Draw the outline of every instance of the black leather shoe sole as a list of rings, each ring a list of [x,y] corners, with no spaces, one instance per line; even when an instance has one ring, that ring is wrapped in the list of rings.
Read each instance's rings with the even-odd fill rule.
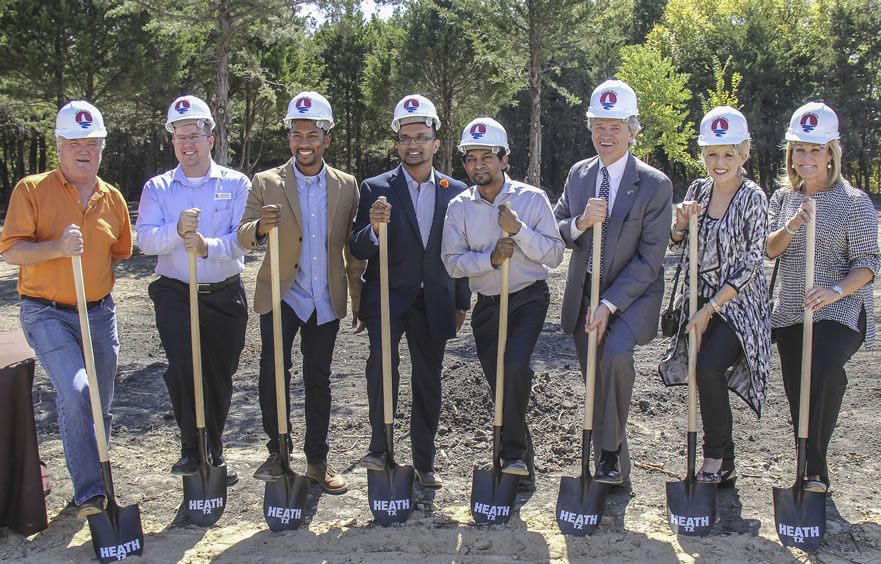
[[[172,466],[171,473],[175,475],[188,476],[192,475],[198,472],[199,462],[197,458],[191,457],[183,457]]]

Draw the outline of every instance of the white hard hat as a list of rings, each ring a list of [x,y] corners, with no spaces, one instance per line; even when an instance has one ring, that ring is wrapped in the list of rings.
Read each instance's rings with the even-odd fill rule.
[[[413,94],[406,96],[399,101],[394,110],[394,116],[391,125],[393,131],[398,132],[401,126],[406,124],[420,122],[436,129],[440,128],[440,121],[434,104],[426,98],[420,95]]]
[[[826,104],[817,102],[809,102],[798,109],[791,118],[789,127],[785,135],[785,140],[809,143],[824,144],[832,140],[839,139],[839,122],[838,117],[834,110]]]
[[[496,154],[500,148],[505,150],[505,154],[510,153],[506,130],[500,123],[493,119],[488,117],[480,117],[471,121],[463,130],[461,141],[457,148],[464,154],[471,149],[483,148],[490,149]]]
[[[98,109],[90,103],[80,100],[70,101],[57,112],[54,134],[67,139],[92,138],[104,138],[108,135],[104,125],[103,117]]]
[[[306,91],[298,94],[289,102],[286,115],[284,119],[285,126],[290,129],[294,121],[301,119],[305,119],[314,121],[316,126],[326,132],[335,126],[331,106],[326,98],[317,92],[311,91]]]
[[[697,142],[699,146],[720,145],[737,145],[750,138],[747,120],[741,112],[729,106],[719,106],[714,108],[704,116],[701,122],[699,136]]]
[[[623,120],[638,115],[637,99],[634,90],[628,85],[622,81],[613,79],[600,84],[592,93],[587,114],[588,118],[614,118]]]
[[[212,131],[215,125],[210,109],[206,102],[197,97],[190,95],[185,95],[174,100],[169,107],[167,113],[167,119],[165,127],[170,133],[174,133],[174,123],[183,120],[194,120],[200,127],[207,123]]]

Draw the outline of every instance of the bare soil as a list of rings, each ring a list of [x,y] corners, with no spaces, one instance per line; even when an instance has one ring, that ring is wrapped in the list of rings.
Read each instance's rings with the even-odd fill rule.
[[[366,472],[355,466],[369,443],[364,369],[369,345],[365,335],[354,335],[345,321],[335,348],[330,460],[350,482],[348,494],[329,496],[312,485],[306,519],[299,530],[282,534],[270,533],[262,517],[264,485],[250,476],[267,455],[258,402],[257,377],[260,344],[257,316],[252,313],[225,436],[228,460],[237,468],[242,480],[229,491],[228,507],[216,526],[206,529],[174,522],[182,496],[181,480],[168,472],[179,453],[178,434],[162,377],[165,362],[147,289],[156,260],[137,253],[119,266],[115,291],[122,348],[113,408],[114,419],[110,453],[120,503],[139,504],[146,536],[144,560],[152,562],[506,562],[510,561],[709,562],[881,562],[881,425],[876,418],[881,397],[878,350],[860,350],[848,365],[849,385],[829,454],[833,484],[827,503],[828,527],[823,548],[812,556],[782,547],[774,530],[772,486],[789,487],[794,477],[794,441],[776,353],[767,405],[761,421],[733,394],[738,477],[737,489],[718,491],[718,519],[711,536],[701,539],[673,536],[665,519],[665,481],[681,479],[685,465],[686,389],[665,389],[656,370],[667,344],[660,338],[636,352],[637,379],[632,401],[629,430],[634,467],[632,494],[610,494],[602,522],[594,536],[577,539],[560,535],[554,515],[560,476],[579,475],[583,386],[572,341],[558,327],[567,263],[554,270],[549,280],[553,304],[533,357],[535,376],[529,421],[536,442],[537,492],[518,496],[518,508],[506,526],[476,526],[471,520],[468,505],[473,467],[490,463],[492,398],[477,360],[469,324],[447,346],[437,469],[446,484],[437,492],[416,487],[417,506],[406,525],[385,529],[373,523],[367,502]],[[47,500],[50,524],[44,532],[27,538],[0,528],[0,561],[46,562],[87,561],[94,558],[88,528],[68,506],[73,492],[64,462],[55,411],[53,389],[39,366],[33,394],[42,459],[47,462],[55,485]],[[16,284],[17,269],[0,261],[0,330],[19,330]],[[404,351],[397,429],[399,461],[409,462],[409,362]],[[298,368],[292,386],[292,421],[295,444],[300,445],[303,433],[303,389]],[[250,298],[262,253],[248,255],[244,277]],[[295,471],[305,472],[305,458],[297,447]]]

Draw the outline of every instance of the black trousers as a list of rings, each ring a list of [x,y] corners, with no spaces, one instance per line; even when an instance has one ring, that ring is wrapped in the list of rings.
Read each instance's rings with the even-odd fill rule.
[[[308,321],[301,320],[290,306],[283,300],[281,304],[282,338],[282,355],[284,362],[284,374],[287,422],[290,420],[290,386],[292,362],[291,353],[295,336],[299,331],[301,338],[300,349],[303,361],[304,400],[306,429],[303,448],[309,464],[325,463],[329,447],[328,438],[331,404],[331,391],[330,382],[332,358],[340,323],[339,318],[319,325],[317,321],[317,313],[313,312]],[[260,316],[260,327],[262,344],[259,375],[259,397],[264,431],[269,435],[268,450],[276,453],[280,451],[275,383],[274,338],[272,312]],[[289,449],[293,445],[289,439]]]
[[[240,280],[215,292],[199,294],[199,322],[201,342],[203,392],[205,411],[205,423],[209,451],[216,457],[223,454],[222,435],[229,410],[232,392],[232,376],[237,371],[240,354],[244,347],[248,313],[244,288]],[[164,276],[150,283],[148,291],[155,308],[157,329],[167,357],[168,367],[164,376],[176,421],[181,432],[181,449],[183,454],[197,455],[198,447],[196,427],[188,284]]]
[[[423,472],[434,471],[435,442],[441,407],[441,373],[446,340],[433,338],[425,308],[424,297],[419,295],[407,312],[391,320],[390,331],[392,366],[392,387],[393,411],[397,412],[397,398],[400,378],[399,371],[399,342],[406,333],[412,368],[411,377],[412,405],[410,423],[410,430],[413,466]],[[370,347],[366,372],[370,419],[372,434],[369,450],[375,452],[386,452],[382,380],[381,318],[364,319],[368,332]]]
[[[847,383],[844,366],[862,344],[866,330],[866,315],[863,309],[859,319],[859,333],[842,324],[829,320],[814,322],[811,373],[811,384],[809,410],[809,427],[806,458],[806,475],[820,475],[824,482],[829,483],[829,475],[826,454],[836,424]],[[802,323],[776,329],[777,343],[785,391],[788,399],[796,440],[798,435],[801,368]]]
[[[704,434],[703,451],[704,457],[733,461],[735,453],[732,431],[733,423],[726,372],[742,355],[740,343],[736,335],[726,323],[717,315],[712,318],[702,338],[701,347],[697,355],[696,372],[696,379],[700,410]],[[684,333],[679,337],[688,339]]]
[[[549,303],[549,290],[546,282],[542,280],[510,295],[508,307],[508,327],[504,361],[503,417],[501,455],[505,459],[526,459],[532,475],[532,441],[526,422],[526,417],[534,372],[531,368],[531,356],[545,321]],[[471,324],[476,344],[477,354],[493,395],[495,394],[500,303],[497,298],[479,295],[473,311]]]

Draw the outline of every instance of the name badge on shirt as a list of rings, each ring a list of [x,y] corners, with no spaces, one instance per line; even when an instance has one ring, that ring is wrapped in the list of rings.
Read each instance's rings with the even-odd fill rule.
[[[232,198],[232,194],[230,193],[216,192],[214,195],[214,199],[217,200],[231,200]]]

